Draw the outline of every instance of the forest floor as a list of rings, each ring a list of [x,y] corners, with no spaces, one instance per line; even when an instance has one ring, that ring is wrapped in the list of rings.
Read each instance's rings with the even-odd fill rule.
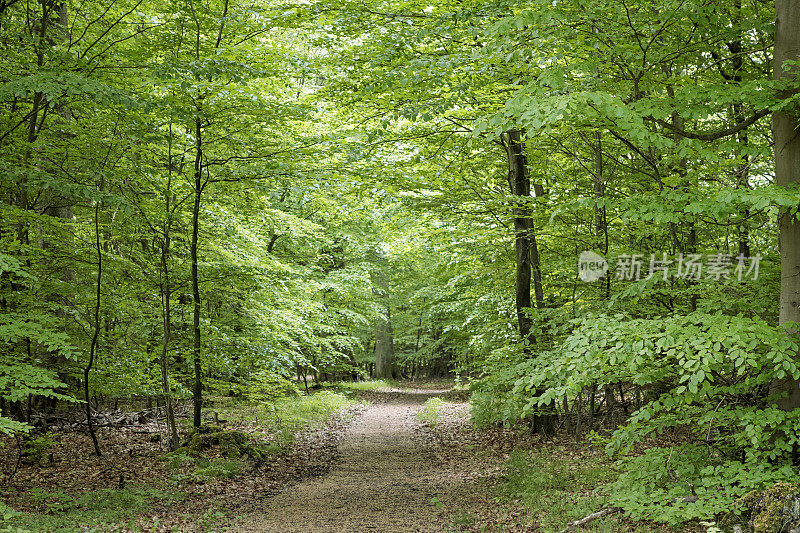
[[[248,432],[255,441],[281,442],[274,430],[277,419],[285,431],[294,430],[261,465],[228,458],[212,448],[199,457],[168,453],[151,436],[164,429],[156,424],[104,429],[99,434],[104,457],[92,457],[89,437],[75,431],[51,433],[52,444],[35,464],[20,464],[10,451],[15,443],[6,441],[0,461],[5,476],[0,485],[0,531],[110,531],[351,532],[458,531],[560,531],[569,522],[606,506],[604,496],[595,489],[613,476],[613,467],[601,451],[566,436],[545,441],[527,432],[496,428],[477,430],[470,425],[468,391],[452,390],[452,383],[436,382],[358,391],[363,403],[349,394],[323,392],[265,409],[219,404],[219,418],[228,427]],[[668,531],[653,524],[629,522],[617,514],[593,522],[585,531],[608,532]],[[325,423],[289,422],[326,411]]]

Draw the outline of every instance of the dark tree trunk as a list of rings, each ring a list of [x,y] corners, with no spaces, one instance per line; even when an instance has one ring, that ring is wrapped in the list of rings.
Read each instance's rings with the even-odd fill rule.
[[[514,202],[513,211],[515,236],[516,262],[515,299],[520,336],[528,353],[532,353],[531,347],[536,340],[531,333],[532,321],[529,314],[532,307],[531,294],[531,284],[533,284],[536,308],[543,309],[544,303],[539,254],[531,211],[531,183],[522,132],[516,129],[506,132],[504,142],[508,160],[508,180]],[[557,419],[555,404],[542,407],[538,414],[534,415],[531,425],[532,431],[544,434],[554,433]],[[534,184],[535,195],[539,196],[543,194],[542,186]],[[542,391],[534,391],[537,396]]]
[[[92,440],[95,453],[98,457],[102,455],[94,429],[90,400],[90,389],[89,384],[90,374],[94,361],[101,328],[100,318],[102,270],[102,250],[100,240],[100,229],[99,225],[100,207],[101,205],[99,201],[95,207],[95,233],[97,257],[97,266],[96,295],[94,314],[94,328],[90,346],[89,360],[87,364],[84,368],[84,397],[88,431]]]
[[[593,187],[593,195],[597,202],[595,205],[595,245],[597,249],[604,257],[608,255],[609,241],[606,206],[604,202],[605,196],[606,183],[605,168],[602,149],[602,135],[598,131],[595,136],[596,144],[593,148],[594,154],[594,171],[592,175]],[[609,272],[604,277],[599,280],[600,286],[600,298],[604,300],[610,298],[611,282],[611,276]]]
[[[202,173],[203,169],[202,162],[203,153],[202,148],[202,130],[201,119],[198,115],[195,121],[195,140],[196,146],[194,168],[194,201],[192,215],[192,234],[190,247],[191,263],[191,277],[193,296],[193,367],[194,373],[193,398],[193,427],[199,427],[202,422],[201,418],[202,412],[202,391],[201,338],[200,320],[201,314],[201,306],[199,284],[198,263],[199,216],[203,186],[202,179]]]
[[[603,201],[605,194],[605,168],[602,147],[602,134],[598,131],[595,136],[596,143],[593,147],[594,157],[592,179],[593,177],[593,196],[595,200],[595,239],[597,249],[606,257],[608,250],[608,240],[606,209]],[[616,413],[616,399],[613,388],[613,384],[609,383],[604,386],[604,394],[611,423],[614,425]],[[606,273],[604,277],[600,279],[600,300],[608,300],[610,296],[610,273]]]
[[[178,446],[178,437],[169,381],[169,363],[168,352],[171,339],[171,307],[170,302],[172,291],[169,268],[169,260],[171,241],[171,214],[172,152],[171,148],[172,138],[170,135],[170,145],[168,157],[169,161],[167,184],[164,196],[165,208],[164,235],[161,253],[162,282],[161,287],[163,306],[163,335],[160,361],[162,384],[162,390],[165,400],[166,419],[169,436],[168,448],[174,451]],[[172,128],[170,124],[170,133]]]
[[[525,147],[519,130],[510,130],[506,133],[504,142],[508,160],[508,180],[514,203],[513,209],[516,255],[515,300],[519,331],[522,338],[532,343],[535,339],[531,338],[531,325],[530,310],[533,306],[531,298],[531,287],[532,283],[537,310],[544,308],[543,290],[541,277],[539,253],[532,219],[530,214],[531,184]]]

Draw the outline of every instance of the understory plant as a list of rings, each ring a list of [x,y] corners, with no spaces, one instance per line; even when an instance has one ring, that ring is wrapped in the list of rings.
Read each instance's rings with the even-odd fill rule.
[[[749,491],[798,476],[792,460],[800,439],[800,410],[786,411],[775,405],[780,398],[770,393],[770,384],[787,376],[800,377],[797,342],[781,327],[776,327],[759,318],[697,312],[686,315],[636,319],[622,314],[588,316],[573,323],[573,331],[551,350],[524,358],[484,382],[497,394],[493,406],[482,409],[494,411],[494,417],[521,419],[551,405],[580,406],[578,401],[585,390],[601,390],[611,385],[634,389],[641,396],[640,407],[607,436],[600,438],[608,454],[619,460],[620,477],[608,487],[614,501],[633,516],[676,524],[688,520],[741,510],[740,498]]]

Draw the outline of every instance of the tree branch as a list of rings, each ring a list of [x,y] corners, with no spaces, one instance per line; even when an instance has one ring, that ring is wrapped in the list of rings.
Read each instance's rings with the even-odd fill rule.
[[[711,141],[720,139],[737,133],[753,124],[762,118],[770,114],[772,110],[765,108],[756,112],[751,116],[742,122],[723,130],[715,131],[717,132],[702,133],[688,132],[679,127],[661,119],[654,119],[656,123],[678,134],[683,137],[706,141]]]

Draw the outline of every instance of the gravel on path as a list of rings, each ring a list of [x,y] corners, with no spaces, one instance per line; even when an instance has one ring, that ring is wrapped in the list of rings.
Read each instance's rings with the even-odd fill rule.
[[[325,476],[306,480],[272,497],[240,523],[230,528],[231,532],[357,532],[365,531],[406,532],[442,531],[445,525],[437,521],[437,501],[459,482],[457,473],[436,455],[441,446],[415,420],[416,414],[428,398],[442,394],[447,391],[419,389],[381,391],[378,402],[371,405],[350,425],[340,443],[338,464]]]

